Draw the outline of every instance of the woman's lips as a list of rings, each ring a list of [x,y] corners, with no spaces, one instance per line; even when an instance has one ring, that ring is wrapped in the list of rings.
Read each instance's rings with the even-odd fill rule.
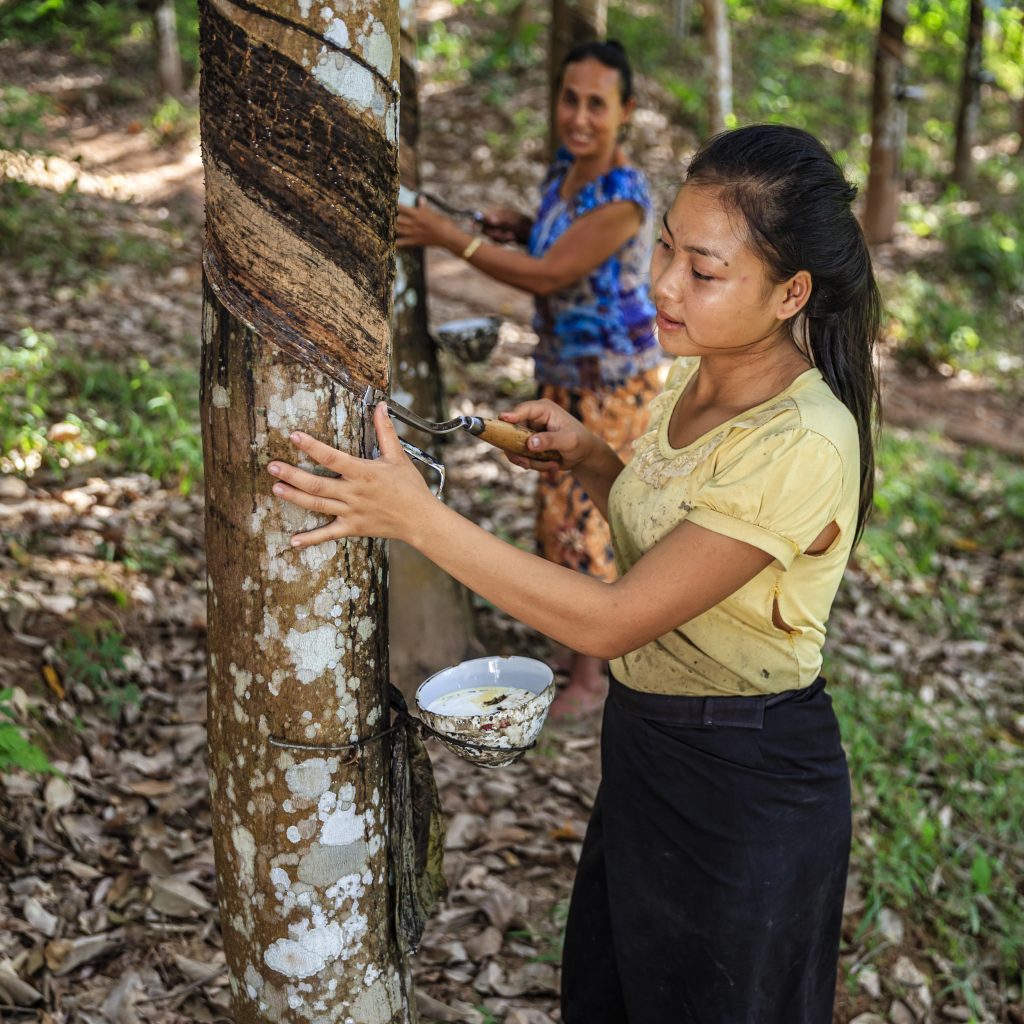
[[[656,317],[656,324],[660,330],[677,330],[685,327],[685,323],[669,318],[659,310]]]

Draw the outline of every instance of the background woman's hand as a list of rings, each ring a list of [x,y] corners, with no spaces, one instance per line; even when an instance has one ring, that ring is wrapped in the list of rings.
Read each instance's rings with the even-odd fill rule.
[[[485,236],[499,243],[512,243],[527,244],[533,223],[531,218],[511,208],[493,208],[484,212],[481,229]]]
[[[373,460],[362,459],[337,450],[304,433],[296,432],[290,438],[300,451],[338,476],[323,476],[277,461],[268,464],[268,472],[279,479],[272,488],[275,495],[297,506],[322,515],[335,517],[331,523],[291,537],[292,547],[303,548],[336,539],[355,536],[411,540],[412,533],[424,520],[424,510],[436,501],[423,479],[402,448],[384,404],[380,403],[373,412],[380,457]]]
[[[435,245],[448,247],[453,238],[453,234],[459,232],[458,226],[448,217],[427,205],[421,197],[415,207],[398,205],[396,245],[401,248],[408,247],[423,247]]]
[[[558,462],[539,461],[517,456],[507,456],[513,463],[524,468],[532,468],[546,472],[555,472],[572,469],[586,460],[603,442],[579,421],[553,402],[541,399],[518,404],[513,410],[501,414],[500,418],[508,422],[524,424],[537,432],[528,442],[529,449],[538,453],[549,451],[558,452]]]

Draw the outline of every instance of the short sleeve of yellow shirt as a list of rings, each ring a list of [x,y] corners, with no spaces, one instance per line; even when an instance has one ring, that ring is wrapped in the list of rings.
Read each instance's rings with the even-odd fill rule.
[[[826,621],[851,550],[859,496],[859,441],[854,417],[833,394],[816,369],[807,370],[779,395],[729,421],[680,450],[668,444],[668,426],[675,404],[700,361],[682,358],[673,365],[663,393],[652,404],[652,429],[635,443],[635,455],[614,484],[608,506],[618,570],[623,573],[683,520],[760,548],[773,556],[773,562],[745,586],[708,611],[613,663],[612,672],[625,684],[644,691],[709,695],[773,693],[809,685],[820,672]],[[804,552],[832,521],[837,523],[841,535],[824,553],[810,556]]]

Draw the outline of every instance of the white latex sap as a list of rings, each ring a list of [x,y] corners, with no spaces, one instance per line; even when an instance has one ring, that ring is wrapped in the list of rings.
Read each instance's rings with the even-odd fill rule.
[[[425,710],[435,714],[453,716],[471,716],[488,715],[507,711],[521,707],[532,699],[536,698],[537,694],[525,689],[510,687],[480,686],[454,690],[436,697]]]

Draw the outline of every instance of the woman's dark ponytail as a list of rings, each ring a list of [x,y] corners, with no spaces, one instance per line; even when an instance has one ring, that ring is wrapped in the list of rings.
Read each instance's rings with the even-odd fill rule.
[[[850,411],[856,421],[860,443],[860,484],[856,539],[861,536],[873,503],[879,389],[873,351],[881,326],[881,301],[864,236],[851,208],[857,190],[847,182],[832,156],[818,140],[800,129],[776,125],[754,125],[719,134],[702,145],[690,165],[686,181],[723,189],[723,201],[743,215],[749,229],[751,244],[765,262],[774,281],[784,281],[802,269],[812,276],[812,293],[807,305],[789,324],[795,343],[806,349],[829,387]]]

